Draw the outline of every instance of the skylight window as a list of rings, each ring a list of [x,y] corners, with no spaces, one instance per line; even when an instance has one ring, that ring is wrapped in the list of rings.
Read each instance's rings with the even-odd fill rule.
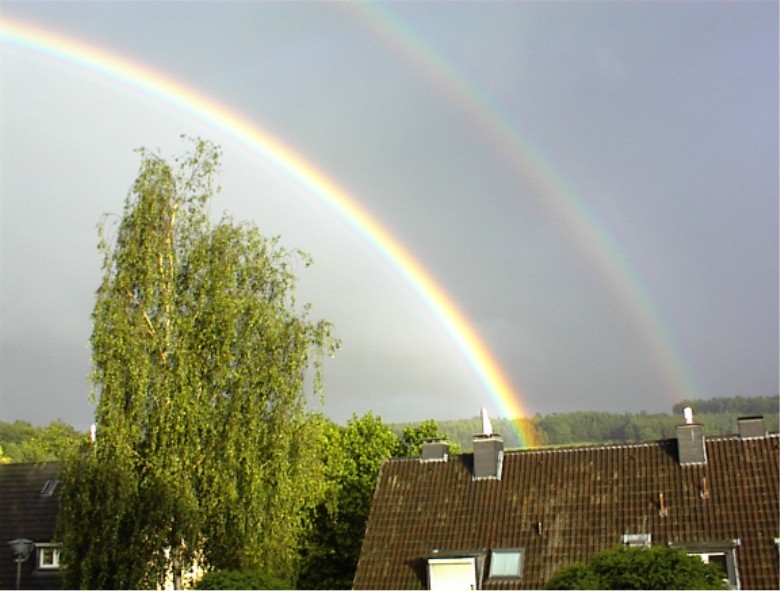
[[[40,492],[40,496],[51,496],[56,489],[59,483],[59,479],[48,479],[44,484]]]
[[[489,575],[490,578],[519,578],[522,574],[523,552],[522,548],[514,548],[512,549],[498,549],[491,552]]]
[[[638,533],[634,534],[623,534],[622,538],[622,542],[625,546],[632,547],[649,547],[651,544],[651,534],[647,533]]]

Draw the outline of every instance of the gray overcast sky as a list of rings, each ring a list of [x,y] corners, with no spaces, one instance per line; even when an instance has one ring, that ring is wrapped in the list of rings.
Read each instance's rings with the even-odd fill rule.
[[[540,2],[363,4],[244,2],[51,3],[3,2],[0,16],[96,46],[184,84],[270,132],[337,182],[413,253],[468,318],[512,383],[528,414],[587,410],[667,412],[681,398],[778,393],[778,2]],[[0,419],[46,424],[57,417],[84,429],[93,417],[88,395],[90,314],[100,271],[95,227],[104,212],[118,213],[139,165],[135,147],[159,148],[163,156],[181,153],[180,133],[208,138],[224,147],[223,194],[211,205],[215,216],[225,210],[314,255],[315,267],[300,270],[300,299],[313,303],[313,315],[333,321],[344,348],[326,367],[325,413],[340,421],[371,409],[388,421],[474,417],[482,406],[501,413],[441,324],[399,274],[355,230],[311,193],[223,132],[137,89],[3,39],[0,66]]]

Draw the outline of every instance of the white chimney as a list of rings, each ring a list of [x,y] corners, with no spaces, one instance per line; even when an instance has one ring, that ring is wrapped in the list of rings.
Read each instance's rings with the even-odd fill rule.
[[[693,409],[690,407],[687,407],[683,408],[683,414],[685,421],[687,425],[693,424]]]
[[[94,423],[90,425],[90,440],[93,444],[94,443],[96,439],[96,423],[95,425]]]
[[[487,437],[493,434],[492,426],[489,418],[488,413],[486,408],[482,408],[480,412],[481,419],[482,425],[482,434]]]

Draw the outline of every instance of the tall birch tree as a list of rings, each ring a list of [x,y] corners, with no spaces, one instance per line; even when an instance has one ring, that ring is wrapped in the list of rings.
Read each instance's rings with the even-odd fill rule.
[[[295,581],[298,551],[309,510],[322,498],[321,467],[315,444],[319,422],[311,420],[306,407],[308,390],[321,391],[320,361],[338,347],[328,323],[309,320],[309,306],[297,306],[294,269],[311,262],[303,252],[285,250],[276,239],[265,239],[255,226],[223,217],[217,224],[209,220],[207,204],[215,193],[220,154],[214,145],[198,140],[190,153],[171,162],[142,149],[141,167],[117,225],[101,225],[99,249],[103,256],[103,277],[96,296],[91,340],[93,397],[97,400],[95,440],[65,462],[61,517],[58,526],[66,586],[89,588],[146,588],[164,585],[166,580],[183,585],[182,573],[196,561],[210,569],[260,569],[289,581]]]

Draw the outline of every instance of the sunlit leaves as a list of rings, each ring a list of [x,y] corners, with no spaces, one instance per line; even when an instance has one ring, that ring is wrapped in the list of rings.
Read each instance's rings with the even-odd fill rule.
[[[60,528],[67,564],[65,584],[97,588],[157,587],[195,559],[211,568],[259,568],[288,580],[295,580],[299,540],[309,510],[322,498],[323,489],[317,442],[319,422],[311,420],[306,411],[306,374],[337,347],[327,323],[308,320],[308,308],[296,307],[292,261],[310,262],[307,256],[281,247],[278,239],[267,239],[252,224],[239,224],[226,217],[215,223],[208,220],[206,203],[217,189],[213,180],[219,169],[219,151],[207,142],[196,141],[191,152],[170,162],[143,149],[141,167],[117,226],[101,228],[100,239],[104,273],[93,313],[93,379],[98,432],[96,443],[68,462]]]

